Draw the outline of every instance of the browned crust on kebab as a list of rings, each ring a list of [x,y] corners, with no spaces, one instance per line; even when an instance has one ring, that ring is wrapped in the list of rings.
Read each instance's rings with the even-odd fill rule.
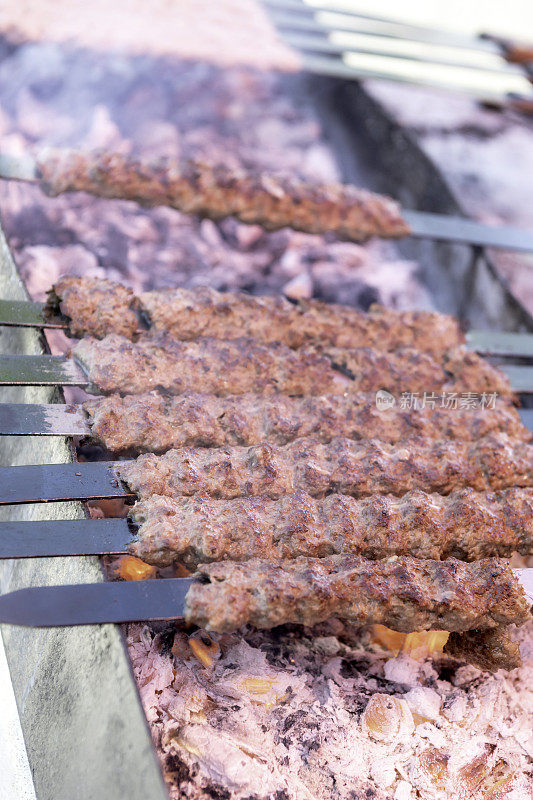
[[[171,394],[198,392],[224,395],[249,393],[264,394],[316,395],[367,392],[385,389],[391,392],[438,392],[446,388],[454,391],[489,392],[512,395],[507,377],[481,359],[470,365],[466,379],[458,369],[456,377],[428,355],[409,348],[390,353],[384,353],[366,348],[355,350],[307,348],[294,351],[282,344],[263,345],[250,339],[221,340],[205,338],[190,342],[179,342],[165,332],[139,336],[135,343],[113,333],[100,341],[90,337],[80,340],[73,349],[73,357],[83,365],[93,389],[102,393],[141,394],[157,388]]]
[[[76,152],[47,150],[38,160],[44,190],[53,196],[66,191],[84,191],[103,197],[132,200],[148,206],[166,205],[187,213],[217,219],[233,216],[245,223],[261,224],[267,231],[288,227],[310,233],[336,233],[339,237],[363,242],[373,236],[388,238],[404,237],[411,230],[402,216],[398,205],[390,198],[348,185],[311,183],[293,176],[268,174],[190,160],[163,160],[153,163],[145,162],[117,153],[97,151],[87,154]]]
[[[399,498],[388,495],[375,495],[359,500],[346,495],[332,494],[317,500],[302,492],[287,495],[275,501],[262,497],[246,497],[226,500],[203,496],[172,498],[156,495],[137,503],[130,516],[140,527],[130,552],[151,564],[166,566],[178,560],[193,570],[201,563],[224,560],[245,561],[254,558],[276,561],[303,556],[319,558],[336,554],[350,553],[374,560],[400,555],[438,560],[453,557],[469,561],[495,556],[509,556],[514,552],[533,555],[533,490],[514,488],[497,492],[480,493],[470,489],[456,491],[446,497],[414,490]]]
[[[446,561],[421,560],[405,557],[386,562],[372,562],[357,556],[343,555],[318,559],[300,558],[276,564],[258,559],[242,563],[222,562],[200,565],[198,573],[203,582],[195,582],[188,591],[185,606],[185,619],[208,630],[231,632],[246,624],[259,628],[271,628],[284,623],[299,623],[310,626],[333,617],[358,625],[377,623],[402,632],[436,629],[452,631],[466,631],[472,629],[491,629],[504,625],[524,623],[530,617],[530,605],[518,580],[507,563],[496,559],[489,559],[468,564],[451,559]]]
[[[375,440],[359,443],[340,437],[324,444],[312,439],[300,439],[279,448],[265,443],[253,447],[189,448],[171,450],[162,455],[144,454],[134,461],[119,463],[116,468],[122,479],[142,498],[156,494],[172,497],[202,493],[223,498],[264,495],[273,499],[300,490],[318,498],[334,492],[360,497],[375,494],[404,494],[414,488],[447,494],[455,488],[470,487],[479,491],[496,490],[516,486],[529,487],[533,485],[533,444],[512,441],[503,434],[493,434],[475,443],[412,440],[400,446],[386,444]]]
[[[454,658],[471,664],[484,671],[495,672],[500,669],[511,670],[520,667],[522,663],[519,644],[511,638],[509,630],[504,627],[485,630],[472,630],[462,633],[452,632],[449,637],[444,647],[444,652]]]
[[[79,278],[72,276],[66,276],[59,279],[49,293],[44,313],[57,313],[58,310],[69,319],[69,331],[72,336],[79,337],[89,334],[101,339],[109,333],[116,333],[130,339],[134,336],[140,326],[137,312],[138,302],[133,292],[125,286],[105,279],[93,278]]]
[[[202,339],[192,342],[179,342],[165,333],[142,336],[135,344],[113,333],[100,341],[89,336],[77,343],[72,354],[84,367],[93,386],[102,393],[140,394],[155,388],[173,394],[204,392],[218,395],[256,393],[320,394],[324,391],[342,395],[353,382],[334,369],[328,359],[315,353],[294,351],[283,345],[262,345],[249,339],[225,341],[214,339]]]
[[[71,318],[71,328],[74,335],[89,334],[99,338],[113,332],[132,338],[137,331],[135,310],[139,309],[155,330],[167,331],[178,340],[193,340],[200,337],[227,339],[249,337],[266,344],[278,341],[296,348],[315,342],[346,348],[370,347],[385,351],[406,347],[415,347],[437,356],[461,344],[464,338],[455,319],[451,316],[425,311],[395,311],[374,306],[367,314],[346,306],[311,300],[292,303],[281,296],[254,296],[244,293],[218,291],[210,287],[182,288],[145,292],[136,299],[131,291],[117,283],[90,278],[68,276],[60,279],[49,293],[48,308],[54,312],[60,311]],[[107,307],[117,313],[101,315],[102,299]]]
[[[398,350],[393,353],[385,353],[367,348],[353,349],[354,350],[324,346],[316,346],[305,351],[316,352],[325,356],[339,369],[349,376],[356,378],[364,373],[364,382],[368,389],[361,387],[361,391],[371,391],[382,387],[392,393],[405,392],[417,392],[421,398],[423,393],[438,392],[444,388],[451,392],[480,394],[496,392],[501,395],[511,394],[510,384],[506,375],[483,358],[461,346],[444,354],[443,358],[437,361],[419,350],[408,348]]]
[[[311,436],[325,443],[339,435],[356,440],[379,438],[383,441],[393,443],[415,438],[428,439],[459,439],[465,441],[475,441],[492,432],[500,432],[521,441],[530,441],[533,434],[522,424],[518,411],[502,400],[497,401],[495,409],[454,409],[435,407],[409,411],[397,407],[383,411],[377,410],[375,395],[364,394],[299,397],[248,394],[225,397],[195,394],[174,397],[151,393],[140,395],[112,396],[90,400],[84,403],[84,408],[89,416],[92,436],[110,450],[116,452],[148,452],[161,453],[176,447],[215,447],[227,445],[251,445],[266,441],[272,444],[283,445],[297,438]]]
[[[142,294],[140,300],[143,310],[156,330],[167,330],[177,338],[187,340],[203,336],[227,339],[249,336],[265,343],[279,341],[295,349],[317,341],[332,346],[344,348],[369,347],[385,351],[408,347],[415,347],[438,356],[462,343],[463,337],[456,320],[449,316],[430,312],[416,311],[400,312],[374,307],[366,314],[346,306],[311,300],[293,304],[280,296],[257,297],[240,293],[219,292],[209,287],[200,287],[194,290],[178,289],[168,292],[153,291]]]

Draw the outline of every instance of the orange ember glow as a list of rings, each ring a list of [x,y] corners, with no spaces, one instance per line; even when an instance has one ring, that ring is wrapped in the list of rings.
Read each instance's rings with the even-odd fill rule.
[[[120,560],[116,573],[121,579],[128,581],[133,581],[144,580],[156,577],[156,568],[144,562],[139,558],[132,556],[123,556]]]
[[[372,628],[372,636],[373,640],[389,650],[396,656],[402,653],[417,659],[422,659],[428,656],[434,656],[442,653],[449,635],[448,631],[423,631],[406,634],[394,631],[376,623]]]
[[[220,648],[217,642],[216,642],[204,632],[200,635],[194,635],[189,638],[189,645],[196,658],[207,668],[212,667],[215,659],[219,657],[220,653]]]

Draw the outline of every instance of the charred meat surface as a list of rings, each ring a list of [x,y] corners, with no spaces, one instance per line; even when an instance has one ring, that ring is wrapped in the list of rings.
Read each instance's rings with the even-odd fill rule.
[[[133,292],[124,286],[109,280],[96,278],[79,278],[72,276],[65,276],[59,280],[48,294],[45,312],[55,313],[59,312],[69,318],[69,331],[72,336],[79,337],[90,334],[100,339],[110,333],[115,333],[131,339],[140,327],[137,312],[138,302]]]
[[[243,293],[217,291],[211,287],[183,288],[146,292],[137,298],[120,284],[94,279],[69,276],[58,280],[50,294],[49,306],[71,318],[71,334],[76,335],[90,334],[99,339],[114,331],[130,338],[137,332],[131,308],[139,309],[156,331],[167,331],[178,340],[192,340],[202,337],[226,339],[249,337],[264,343],[281,342],[294,349],[318,341],[328,345],[345,348],[369,347],[385,351],[406,347],[416,347],[437,356],[461,344],[463,340],[457,321],[450,316],[422,311],[397,312],[375,306],[367,314],[345,306],[310,300],[293,304],[281,296],[254,296]],[[107,305],[114,306],[118,320],[101,313],[101,292],[105,287]]]
[[[522,663],[519,644],[512,639],[509,631],[505,628],[494,628],[496,629],[472,630],[463,633],[451,632],[444,649],[445,653],[459,660],[465,661],[484,671],[495,672],[499,669],[510,670],[520,667]]]
[[[411,348],[385,353],[366,348],[347,350],[340,348],[308,348],[295,351],[282,344],[263,345],[251,339],[224,340],[204,338],[191,342],[181,342],[172,338],[168,333],[142,334],[136,343],[113,333],[100,340],[88,337],[78,342],[72,352],[75,359],[82,365],[94,390],[103,394],[141,394],[154,389],[173,394],[197,392],[225,395],[250,393],[263,394],[318,395],[376,391],[432,393],[446,388],[458,392],[495,392],[506,395],[512,394],[505,375],[474,354],[465,354],[466,361],[458,357],[449,368],[447,363],[443,366],[428,355]]]
[[[451,559],[446,561],[421,560],[405,557],[383,562],[368,561],[358,556],[343,555],[317,559],[303,557],[276,564],[258,559],[242,563],[221,562],[199,566],[198,574],[201,580],[191,585],[186,598],[185,619],[207,630],[231,632],[248,623],[258,628],[270,628],[286,623],[299,623],[310,626],[333,617],[358,625],[377,623],[402,632],[437,629],[462,632],[472,629],[491,629],[515,623],[522,624],[530,617],[530,605],[518,580],[507,562],[489,559],[468,564]]]
[[[262,497],[244,497],[228,501],[207,496],[198,496],[174,499],[155,495],[136,504],[130,516],[140,527],[131,551],[146,562],[163,567],[177,560],[193,571],[200,563],[225,560],[244,561],[254,558],[276,561],[303,556],[319,558],[336,554],[355,554],[374,560],[400,555],[437,560],[452,557],[469,561],[495,556],[509,556],[515,551],[524,555],[533,554],[533,490],[513,488],[497,492],[480,493],[470,489],[455,491],[447,497],[415,490],[399,497],[377,494],[359,501],[347,495],[332,494],[317,500],[302,492],[287,495],[275,501]]]
[[[340,238],[363,242],[374,236],[385,238],[396,238],[408,235],[411,229],[402,216],[399,206],[391,198],[349,185],[310,183],[291,175],[277,175],[189,160],[164,159],[153,163],[145,162],[117,153],[98,151],[86,154],[80,152],[47,150],[38,160],[42,187],[50,196],[70,191],[83,191],[102,197],[130,200],[149,206],[165,205],[187,213],[215,219],[234,217],[242,222],[261,225],[269,231],[287,227],[310,233],[336,233]]]
[[[356,440],[375,438],[392,443],[415,438],[475,441],[491,432],[500,432],[518,440],[530,441],[533,434],[522,424],[518,411],[503,400],[497,402],[494,409],[434,408],[422,408],[413,411],[396,407],[383,411],[377,409],[375,395],[352,394],[300,397],[248,394],[224,397],[196,394],[173,396],[150,393],[140,395],[112,396],[86,401],[83,406],[90,420],[92,436],[112,452],[135,451],[161,453],[176,447],[215,447],[227,445],[251,445],[266,441],[272,444],[283,445],[298,438],[311,436],[325,443],[339,435]]]
[[[273,499],[301,490],[317,498],[333,492],[361,497],[376,494],[389,494],[401,495],[413,489],[446,494],[457,488],[470,487],[479,491],[496,490],[516,486],[533,487],[533,444],[513,441],[503,434],[493,434],[475,443],[442,441],[408,442],[402,445],[391,445],[375,440],[359,443],[338,436],[326,445],[314,439],[300,439],[280,448],[265,443],[253,447],[191,448],[171,450],[162,455],[144,454],[133,461],[120,463],[116,466],[117,473],[141,499],[156,494],[171,497],[203,493],[222,498],[264,495]]]

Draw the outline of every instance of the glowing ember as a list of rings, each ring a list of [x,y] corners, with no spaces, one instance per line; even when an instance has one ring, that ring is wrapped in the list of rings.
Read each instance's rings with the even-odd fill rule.
[[[144,562],[139,558],[131,556],[125,556],[120,559],[118,567],[116,569],[117,576],[126,581],[133,581],[144,580],[156,577],[156,568]]]
[[[401,653],[409,656],[417,660],[422,660],[429,657],[441,654],[449,635],[448,631],[424,631],[406,634],[394,631],[382,625],[373,625],[372,630],[372,640],[383,646],[396,656]]]
[[[196,658],[207,668],[212,667],[214,662],[220,655],[220,647],[216,641],[210,637],[207,633],[203,631],[193,635],[189,639],[189,645]]]

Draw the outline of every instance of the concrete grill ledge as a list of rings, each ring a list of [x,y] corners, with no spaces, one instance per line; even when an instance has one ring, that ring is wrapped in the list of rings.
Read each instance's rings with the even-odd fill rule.
[[[39,800],[91,800],[98,798],[109,800],[164,800],[168,797],[153,749],[120,628],[107,625],[72,629],[30,629],[2,626],[2,634],[36,793]],[[98,558],[36,559],[1,562],[0,567],[0,592],[5,592],[30,585],[102,581],[103,576]],[[45,441],[40,437],[2,437],[0,444],[0,466],[65,462],[71,459],[66,440],[52,437]],[[84,511],[79,503],[3,507],[0,511],[1,520],[28,519],[81,518]],[[0,282],[2,298],[28,300],[3,234],[0,229]],[[4,329],[0,331],[0,352],[37,354],[43,352],[38,332],[27,329]],[[54,388],[17,388],[0,389],[0,402],[48,403],[61,401],[60,393]]]

